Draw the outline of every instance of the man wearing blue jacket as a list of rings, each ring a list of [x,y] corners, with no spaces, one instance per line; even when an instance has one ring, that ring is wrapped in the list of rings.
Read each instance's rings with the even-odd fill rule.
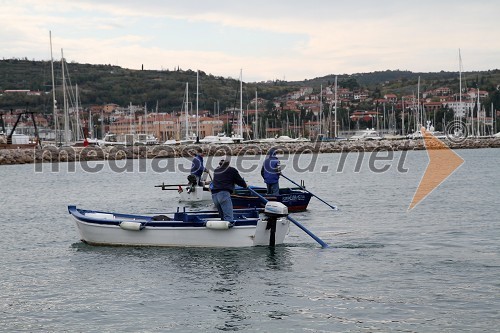
[[[191,170],[190,174],[196,176],[196,184],[201,185],[200,180],[202,175],[205,170],[204,166],[203,165],[203,151],[200,149],[198,149],[195,156],[192,161]]]
[[[225,156],[214,171],[213,179],[210,185],[212,195],[212,199],[217,209],[222,220],[230,222],[234,222],[233,211],[233,206],[230,194],[234,191],[235,184],[247,189],[247,184],[236,169],[230,166],[229,167],[230,160],[230,156]]]
[[[279,179],[281,170],[280,169],[280,163],[276,155],[276,148],[271,148],[268,152],[268,154],[265,160],[261,169],[261,174],[267,186],[267,194],[272,195],[279,195]]]

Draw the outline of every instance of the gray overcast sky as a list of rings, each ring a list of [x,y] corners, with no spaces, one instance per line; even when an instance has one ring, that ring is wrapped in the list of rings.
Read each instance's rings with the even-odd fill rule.
[[[178,65],[182,69],[201,70],[214,75],[237,78],[243,68],[243,80],[249,82],[278,79],[301,80],[332,74],[356,73],[398,69],[419,72],[459,71],[458,49],[461,50],[464,71],[500,69],[500,44],[498,16],[500,12],[500,1],[425,0],[408,2],[383,0],[373,1],[318,1],[261,1],[191,0],[171,1],[53,0],[0,0],[0,47],[2,59],[25,58],[37,60],[50,60],[49,30],[52,32],[52,48],[55,60],[61,59],[61,48],[68,62],[99,64],[110,64],[133,69],[175,69]]]

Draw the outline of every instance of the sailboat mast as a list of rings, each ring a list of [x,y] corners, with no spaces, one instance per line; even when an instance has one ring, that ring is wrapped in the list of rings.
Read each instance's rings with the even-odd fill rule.
[[[88,132],[88,136],[89,138],[93,138],[94,137],[93,132],[92,115],[92,111],[90,108],[89,113],[89,119]]]
[[[130,101],[129,106],[129,115],[130,119],[129,124],[129,134],[132,134],[132,118],[131,120],[132,116],[132,104]]]
[[[147,102],[145,102],[144,110],[145,110],[144,118],[145,126],[145,133],[147,136],[148,132],[148,123],[147,106]]]
[[[459,108],[462,109],[463,109],[462,102],[462,66],[461,53],[459,48]],[[455,120],[458,120],[458,116],[456,111],[455,114]]]
[[[198,91],[199,81],[199,70],[197,70],[197,75],[196,94],[196,139],[198,142],[199,138],[199,118],[198,103],[199,89]]]
[[[188,82],[186,82],[186,92],[185,111],[185,119],[186,131],[186,135],[185,139],[188,140],[189,138],[189,116],[189,103]]]
[[[417,95],[417,130],[420,130],[420,128],[423,124],[423,121],[421,120],[420,107],[420,75],[418,78]]]
[[[55,91],[54,67],[53,60],[52,45],[51,32],[50,30],[49,33],[50,44],[51,62],[51,68],[52,84],[52,88],[53,108],[54,130],[54,136],[55,134],[54,140],[57,141],[58,127],[58,126],[57,105]]]
[[[255,95],[255,128],[254,139],[257,140],[258,138],[258,103],[257,90],[256,88]]]
[[[492,126],[491,135],[494,135],[496,131],[496,110],[494,109],[493,102],[491,104],[491,108]]]
[[[478,86],[477,91],[477,116],[476,120],[477,124],[477,133],[476,133],[479,138],[480,135],[480,110],[481,104],[480,106],[479,91],[480,93],[479,88]]]
[[[239,133],[241,137],[242,140],[243,138],[243,128],[242,124],[243,118],[243,103],[242,84],[242,69],[240,69],[240,110],[239,129]]]
[[[402,135],[405,136],[405,114],[404,99],[404,95],[402,98]]]
[[[101,139],[104,139],[105,135],[105,131],[104,118],[104,111],[105,110],[101,109]]]
[[[80,127],[79,114],[78,95],[78,86],[79,85],[75,84],[75,98],[76,116],[76,141],[79,141],[80,139]]]
[[[322,83],[320,86],[320,101],[319,118],[319,131],[318,136],[321,135],[322,131],[322,111],[323,107],[322,98]]]
[[[68,145],[70,140],[69,135],[69,113],[67,100],[66,91],[65,81],[64,60],[63,49],[61,49],[61,53],[62,61],[61,59],[62,70],[63,92],[63,97],[64,119],[64,136],[65,144]]]
[[[337,128],[337,107],[338,97],[337,93],[338,89],[337,80],[337,76],[335,76],[335,97],[334,114],[334,138],[336,138],[338,137]]]
[[[159,139],[164,140],[165,138],[164,139],[160,132],[160,121],[158,117],[158,101],[157,99],[155,114],[155,122],[157,123],[158,127],[157,138],[161,138]]]

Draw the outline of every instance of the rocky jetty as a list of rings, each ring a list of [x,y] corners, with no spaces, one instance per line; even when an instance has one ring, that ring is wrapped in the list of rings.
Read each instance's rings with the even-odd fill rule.
[[[198,144],[167,146],[168,145],[126,147],[122,146],[106,147],[61,147],[49,146],[25,149],[0,149],[0,165],[36,163],[74,162],[90,161],[111,160],[184,157],[192,156],[194,151],[199,148],[203,149],[206,156],[232,155],[233,156],[266,154],[271,147],[279,148],[285,154],[339,153],[358,152],[422,150],[426,148],[422,140],[382,140],[378,141],[344,141],[285,143],[281,144],[259,143],[220,145]],[[500,148],[500,138],[468,138],[464,141],[455,143],[450,141],[445,141],[448,147],[455,149]]]

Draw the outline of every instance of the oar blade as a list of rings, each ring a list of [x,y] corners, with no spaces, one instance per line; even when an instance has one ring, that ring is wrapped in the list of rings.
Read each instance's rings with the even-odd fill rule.
[[[306,228],[300,223],[293,218],[289,216],[287,216],[288,221],[289,220],[315,240],[316,242],[320,244],[322,248],[327,248],[328,246],[327,244],[314,234]]]

